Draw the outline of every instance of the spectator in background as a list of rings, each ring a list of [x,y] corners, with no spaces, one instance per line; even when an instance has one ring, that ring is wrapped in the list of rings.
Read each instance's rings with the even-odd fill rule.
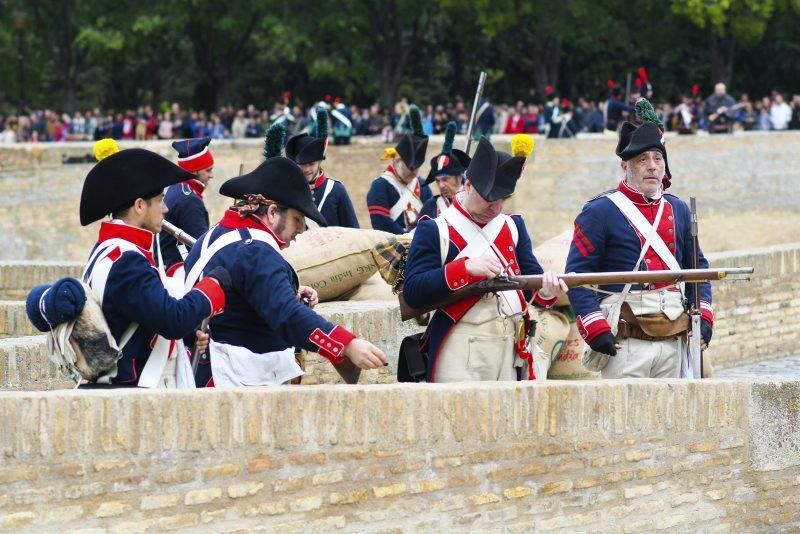
[[[684,93],[682,98],[682,102],[675,108],[670,121],[671,128],[681,134],[692,134],[696,133],[699,123],[699,111],[697,105],[694,103],[692,94]]]
[[[524,132],[524,118],[521,109],[521,102],[518,102],[517,107],[510,112],[506,121],[504,129],[504,134],[516,134]],[[538,125],[538,117],[537,119],[537,127]]]
[[[774,93],[774,99],[770,108],[770,117],[773,130],[786,130],[792,117],[792,112],[791,107],[784,101],[782,93]]]
[[[170,117],[170,115],[165,113],[166,114],[160,114],[160,121],[158,127],[158,137],[161,139],[173,139],[173,122]]]
[[[622,88],[618,86],[614,86],[611,90],[609,98],[606,102],[606,112],[605,129],[609,131],[616,132],[619,126],[627,114],[631,114],[635,112],[635,108],[623,102],[623,92]]]
[[[263,130],[257,116],[255,116],[250,118],[248,124],[246,128],[245,135],[246,138],[259,138],[263,135]]]
[[[14,118],[9,118],[5,120],[5,125],[3,130],[0,134],[0,144],[12,144],[17,142],[17,135],[14,127],[16,124]]]
[[[535,104],[528,104],[525,114],[523,116],[523,133],[532,134],[538,133],[540,120],[539,106]]]
[[[754,107],[752,102],[746,101],[738,117],[738,121],[744,131],[754,131],[758,129],[759,114]]]
[[[793,96],[791,103],[792,113],[792,117],[789,124],[789,128],[793,130],[800,129],[800,95],[797,94]]]
[[[248,124],[245,114],[244,110],[238,110],[236,115],[232,122],[231,131],[234,138],[239,139],[245,137]]]
[[[717,83],[713,94],[706,99],[704,107],[704,111],[708,124],[708,131],[713,134],[720,133],[730,133],[732,129],[734,115],[733,114],[735,103],[734,99],[728,94],[724,83]]]
[[[768,131],[772,129],[772,124],[769,112],[770,108],[770,101],[769,97],[764,96],[760,103],[760,108],[758,120],[758,130],[763,131]]]

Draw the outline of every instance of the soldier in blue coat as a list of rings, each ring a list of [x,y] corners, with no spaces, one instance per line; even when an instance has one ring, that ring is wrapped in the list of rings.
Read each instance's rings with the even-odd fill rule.
[[[322,169],[322,161],[326,159],[326,152],[328,141],[328,115],[326,110],[321,107],[317,109],[315,136],[304,133],[298,134],[290,138],[285,147],[286,157],[297,163],[304,174],[311,190],[315,205],[322,214],[328,226],[338,226],[354,228],[359,228],[359,224],[350,198],[344,185],[340,182],[326,175]],[[318,225],[310,219],[306,221],[311,229]]]
[[[251,172],[229,180],[222,185],[220,193],[236,200],[217,225],[200,239],[187,258],[187,282],[220,266],[230,271],[232,288],[228,295],[226,313],[210,321],[210,377],[207,366],[198,368],[197,384],[224,387],[246,385],[275,385],[285,383],[303,374],[295,359],[295,347],[319,353],[336,365],[347,359],[361,369],[377,368],[387,362],[381,350],[341,326],[334,325],[311,310],[318,301],[316,290],[300,285],[296,272],[280,253],[305,227],[304,216],[324,227],[325,220],[316,208],[304,174],[296,164],[287,158],[273,155]]]
[[[229,278],[224,268],[212,271],[181,298],[173,298],[165,287],[153,257],[153,238],[160,230],[166,208],[163,204],[163,191],[165,187],[190,179],[191,175],[161,156],[143,149],[134,148],[120,151],[103,159],[89,172],[84,183],[80,203],[80,223],[85,226],[111,214],[111,220],[101,223],[98,240],[89,258],[84,277],[101,303],[103,313],[117,344],[123,347],[123,355],[113,372],[99,379],[98,383],[126,386],[157,387],[193,387],[193,383],[181,384],[179,371],[188,365],[188,355],[177,350],[177,340],[192,334],[204,319],[222,312]],[[191,366],[187,377],[191,379]]]
[[[481,139],[467,170],[464,190],[456,195],[452,204],[435,220],[422,220],[416,229],[406,262],[403,296],[411,307],[420,307],[440,302],[454,291],[481,280],[502,275],[521,275],[543,274],[543,270],[533,254],[531,240],[521,217],[502,214],[502,207],[514,190],[533,142],[529,135],[521,135],[519,145],[512,139],[512,154],[497,152],[485,138]],[[554,273],[544,273],[544,287],[534,293],[514,290],[468,298],[434,311],[420,348],[428,355],[427,381],[445,382],[534,379],[533,360],[529,339],[531,326],[527,311],[529,300],[542,307],[551,307],[566,288]]]
[[[457,127],[455,121],[449,121],[446,127],[444,141],[441,153],[430,160],[431,169],[426,180],[426,186],[436,181],[439,193],[426,201],[419,213],[419,217],[436,218],[449,207],[455,195],[463,185],[465,172],[471,159],[465,152],[453,148],[453,144]]]
[[[367,195],[367,205],[372,227],[377,230],[398,234],[409,232],[415,227],[423,204],[432,197],[430,188],[421,177],[417,176],[417,172],[424,162],[429,138],[424,135],[420,112],[416,106],[410,106],[410,116],[413,133],[404,135],[395,148],[387,149],[381,160],[391,161],[382,174],[373,181]]]
[[[671,180],[660,122],[645,99],[640,99],[636,109],[644,123],[639,128],[627,121],[622,125],[616,152],[620,158],[624,177],[615,190],[608,191],[589,201],[575,220],[574,234],[566,265],[566,272],[594,272],[691,269],[693,244],[690,232],[690,212],[686,204],[676,196],[664,192]],[[613,285],[599,287],[600,292],[584,287],[571,288],[568,295],[576,316],[579,331],[593,352],[592,359],[597,362],[609,361],[602,370],[603,378],[640,377],[675,377],[688,375],[686,351],[688,320],[685,303],[694,307],[694,292],[675,284],[654,284],[648,287]],[[710,342],[714,317],[710,284],[706,282],[700,286],[703,348]],[[698,268],[708,268],[708,263],[700,251]]]
[[[203,194],[209,182],[213,177],[214,158],[208,146],[211,141],[210,137],[173,141],[172,146],[178,153],[178,165],[192,175],[189,178],[169,187],[166,193],[164,201],[168,209],[165,219],[196,239],[209,229],[209,216],[203,200]],[[159,235],[160,251],[169,275],[180,265],[187,253],[184,246],[173,237],[165,232]]]

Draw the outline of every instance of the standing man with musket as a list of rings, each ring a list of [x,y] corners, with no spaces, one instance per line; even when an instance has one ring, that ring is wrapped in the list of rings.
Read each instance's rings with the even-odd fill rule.
[[[664,193],[671,180],[664,140],[663,127],[649,102],[642,97],[636,104],[636,111],[643,123],[639,128],[627,121],[622,125],[616,151],[624,176],[615,190],[608,191],[589,201],[575,220],[574,234],[566,265],[566,272],[597,273],[614,271],[673,270],[696,267],[708,269],[708,263],[697,246],[697,260],[694,266],[689,207],[676,196]],[[712,337],[713,313],[710,283],[701,283],[699,304],[693,293],[674,283],[645,286],[627,285],[600,286],[597,291],[584,287],[570,288],[569,298],[576,315],[579,331],[591,349],[584,357],[584,363],[592,370],[602,370],[602,378],[691,376],[698,371],[691,369],[686,355],[688,319],[685,303],[701,313],[702,351],[706,348]]]
[[[474,282],[503,275],[542,274],[543,270],[533,255],[531,241],[521,217],[502,214],[503,204],[512,196],[534,142],[530,136],[522,134],[512,138],[512,154],[496,151],[489,141],[482,137],[466,172],[466,181],[463,191],[457,194],[452,204],[436,220],[422,220],[417,228],[407,257],[403,294],[409,305],[415,307],[442,301],[451,293]],[[533,293],[513,290],[467,298],[434,311],[420,349],[428,355],[427,381],[432,382],[501,381],[534,378],[533,361],[529,340],[531,326],[526,313],[529,300],[544,307],[553,306],[566,287],[554,273],[544,273],[543,288]]]
[[[457,126],[453,120],[447,123],[443,145],[441,152],[430,161],[431,170],[424,184],[429,185],[435,181],[439,190],[439,194],[434,196],[425,202],[419,214],[420,220],[424,215],[432,219],[437,217],[449,207],[455,194],[461,189],[464,179],[464,174],[471,158],[464,152],[453,147]]]
[[[209,325],[212,340],[210,346],[211,378],[196,377],[198,384],[222,387],[269,385],[283,384],[303,374],[295,359],[295,347],[319,353],[336,366],[348,361],[364,370],[386,365],[386,358],[381,350],[342,327],[331,323],[312,311],[318,300],[316,290],[299,284],[297,273],[279,252],[306,229],[306,217],[325,227],[325,220],[314,203],[305,175],[294,162],[280,155],[285,131],[278,125],[272,127],[267,137],[266,160],[251,172],[226,181],[220,188],[221,194],[236,200],[217,225],[201,237],[186,259],[187,285],[222,266],[231,273],[231,284],[225,316],[212,318]]]
[[[135,148],[120,151],[104,157],[89,173],[84,183],[80,203],[80,223],[85,226],[111,214],[112,220],[101,223],[98,240],[89,258],[83,277],[99,300],[112,334],[123,354],[114,371],[98,379],[97,383],[117,386],[162,387],[194,387],[188,356],[182,348],[182,338],[195,332],[195,327],[205,319],[222,312],[230,279],[226,270],[222,267],[212,270],[180,299],[173,298],[165,287],[154,260],[153,251],[154,236],[160,232],[166,208],[163,203],[164,188],[193,178],[190,174],[161,156],[146,150]],[[199,347],[208,344],[208,336],[197,331]]]
[[[178,153],[178,166],[192,174],[188,178],[172,186],[167,190],[164,201],[168,209],[165,219],[196,239],[209,229],[209,215],[203,200],[203,194],[213,176],[214,159],[208,145],[211,141],[210,137],[173,141],[172,146]],[[188,253],[187,248],[166,232],[161,232],[159,236],[160,251],[168,274],[171,275],[182,263]]]
[[[317,110],[315,122],[316,126],[313,136],[304,132],[291,137],[285,147],[286,157],[295,162],[303,172],[310,187],[315,204],[329,226],[338,226],[354,228],[359,228],[359,224],[350,198],[345,187],[341,182],[327,176],[322,169],[322,161],[326,159],[326,152],[328,144],[328,112],[320,106]],[[318,226],[312,219],[307,219],[309,230]]]
[[[417,107],[412,105],[409,112],[412,133],[403,136],[395,148],[386,149],[382,160],[390,162],[382,174],[374,180],[367,194],[367,204],[372,228],[396,234],[401,234],[411,231],[416,225],[420,210],[425,202],[432,197],[430,188],[421,177],[417,177],[417,172],[424,162],[429,138],[424,135],[420,111]]]

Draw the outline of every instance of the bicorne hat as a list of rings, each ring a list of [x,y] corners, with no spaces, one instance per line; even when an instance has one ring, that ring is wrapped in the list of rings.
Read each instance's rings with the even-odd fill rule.
[[[186,171],[193,173],[210,168],[214,166],[214,158],[208,146],[211,141],[211,137],[204,137],[173,141],[172,146],[178,153],[178,165]]]
[[[625,162],[642,153],[651,150],[657,150],[661,152],[664,158],[666,176],[663,182],[665,189],[669,187],[671,176],[668,164],[666,147],[664,137],[663,124],[646,98],[639,98],[636,103],[636,113],[643,122],[639,127],[629,122],[624,122],[620,130],[618,143],[616,149],[616,155]]]
[[[410,170],[414,170],[418,169],[424,164],[429,137],[425,135],[423,130],[420,110],[417,106],[412,105],[409,110],[409,115],[412,132],[403,136],[398,143],[395,148],[398,154],[402,160]]]
[[[463,174],[469,165],[471,158],[464,152],[460,150],[452,148],[456,130],[456,123],[453,121],[449,121],[446,128],[444,142],[440,154],[432,158],[430,162],[431,168],[425,183],[430,184],[439,176],[458,176]]]
[[[326,109],[319,107],[316,112],[316,127],[313,135],[304,132],[296,135],[290,138],[285,147],[286,156],[298,164],[306,164],[324,160],[328,142],[328,114]]]
[[[80,202],[80,224],[85,226],[100,219],[109,214],[121,211],[131,206],[137,198],[151,198],[156,196],[169,186],[194,177],[194,176],[165,158],[153,152],[139,148],[132,148],[123,150],[104,158],[93,167],[84,181]]]
[[[511,142],[512,154],[496,151],[492,144],[484,137],[480,139],[478,145],[466,171],[466,178],[484,200],[491,202],[510,195],[514,192],[516,184],[522,173],[526,159],[533,150],[534,140],[529,134],[518,134],[513,137]]]

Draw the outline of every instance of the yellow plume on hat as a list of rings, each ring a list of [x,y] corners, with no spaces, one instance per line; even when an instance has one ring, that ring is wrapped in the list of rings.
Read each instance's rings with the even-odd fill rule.
[[[120,151],[120,147],[116,140],[109,138],[104,138],[94,143],[93,150],[94,155],[98,162]]]
[[[529,157],[533,151],[535,146],[535,139],[530,134],[516,134],[511,139],[511,152],[513,157]]]
[[[386,161],[394,158],[398,158],[399,156],[397,150],[393,147],[389,148],[385,148],[384,153],[381,157],[380,160],[382,161]]]

